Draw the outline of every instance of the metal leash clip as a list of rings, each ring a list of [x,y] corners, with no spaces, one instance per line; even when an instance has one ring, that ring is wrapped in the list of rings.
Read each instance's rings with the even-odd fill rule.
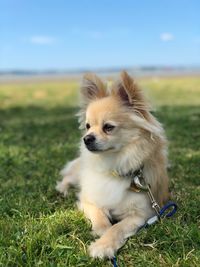
[[[160,219],[160,207],[158,203],[156,201],[153,195],[149,184],[147,185],[148,189],[148,195],[151,202],[152,207],[155,211],[159,219]]]
[[[154,197],[149,184],[145,184],[144,182],[144,178],[142,176],[142,171],[137,175],[135,176],[133,180],[135,185],[138,190],[146,191],[148,195],[151,202],[151,205],[152,207],[155,211],[159,219],[160,217],[160,207],[156,201]],[[143,182],[142,184],[141,180],[142,178]]]

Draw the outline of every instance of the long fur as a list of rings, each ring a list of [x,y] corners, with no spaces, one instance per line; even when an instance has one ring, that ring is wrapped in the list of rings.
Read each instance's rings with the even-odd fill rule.
[[[81,92],[82,102],[81,111],[79,114],[79,120],[83,128],[86,123],[90,123],[91,127],[83,133],[83,137],[89,134],[94,134],[96,138],[97,146],[101,151],[96,153],[89,151],[83,141],[81,144],[80,153],[80,157],[65,167],[63,173],[63,181],[57,184],[57,190],[66,195],[69,185],[78,183],[80,186],[80,191],[78,196],[79,202],[79,208],[83,210],[86,216],[91,220],[93,231],[101,237],[91,244],[89,248],[90,255],[94,257],[113,257],[114,253],[123,245],[126,239],[137,231],[138,227],[142,225],[154,212],[151,207],[147,194],[142,192],[137,193],[130,190],[130,186],[131,180],[124,177],[114,177],[111,171],[116,171],[119,173],[127,173],[131,170],[137,170],[140,166],[144,165],[143,174],[147,183],[150,184],[152,191],[158,203],[162,206],[169,197],[168,188],[168,178],[166,169],[167,165],[167,143],[162,126],[150,112],[150,108],[140,88],[136,85],[134,80],[125,72],[122,72],[120,80],[114,84],[110,91],[107,90],[103,82],[95,75],[90,74],[84,77]],[[102,125],[108,121],[114,124],[115,128],[111,134],[106,134],[102,129]],[[111,225],[111,219],[118,220],[117,224]]]

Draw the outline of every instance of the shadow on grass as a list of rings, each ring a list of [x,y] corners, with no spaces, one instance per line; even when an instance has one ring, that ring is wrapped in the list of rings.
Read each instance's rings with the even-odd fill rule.
[[[75,116],[78,108],[72,107],[60,107],[49,109],[34,106],[30,106],[26,108],[18,107],[7,110],[0,110],[0,121],[1,133],[4,141],[8,142],[9,145],[16,144],[16,142],[20,142],[19,145],[27,145],[27,142],[31,141],[37,145],[37,140],[41,145],[41,142],[48,140],[50,142],[56,141],[56,137],[59,141],[63,141],[67,142],[70,135],[76,135],[78,126]]]
[[[57,141],[68,142],[71,135],[75,138],[80,136],[78,129],[77,117],[76,119],[75,115],[79,108],[74,107],[68,107],[58,106],[50,108],[49,109],[35,106],[29,106],[27,107],[16,107],[5,110],[0,110],[0,121],[1,139],[4,144],[12,145],[13,144],[23,145],[27,146],[27,142],[31,141],[35,144],[48,140],[48,145]],[[182,143],[182,147],[190,147],[195,144],[192,139],[200,136],[199,130],[197,131],[200,124],[200,112],[198,106],[176,106],[178,107],[170,106],[162,106],[155,114],[164,125],[164,127],[170,140],[181,141]]]

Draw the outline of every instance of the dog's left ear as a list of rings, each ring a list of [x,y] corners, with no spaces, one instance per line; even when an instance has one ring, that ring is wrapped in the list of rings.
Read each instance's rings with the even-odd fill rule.
[[[127,72],[123,71],[120,76],[120,81],[114,85],[114,90],[115,94],[119,97],[123,104],[131,108],[131,107],[140,112],[140,113],[144,113],[144,111],[147,111],[149,107],[147,103],[141,90],[135,82],[131,76],[129,76]]]
[[[86,105],[93,100],[107,96],[106,95],[106,88],[104,84],[98,76],[92,73],[88,73],[83,76],[83,77],[81,89],[81,98],[83,106],[84,104]]]

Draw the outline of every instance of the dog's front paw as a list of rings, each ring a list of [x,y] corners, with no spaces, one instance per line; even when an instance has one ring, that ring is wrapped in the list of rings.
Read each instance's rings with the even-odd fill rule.
[[[59,181],[61,182],[57,182],[56,189],[57,191],[64,195],[64,197],[66,197],[68,192],[68,185],[67,187],[65,183],[62,182],[64,181]]]
[[[90,244],[89,249],[90,256],[91,256],[95,258],[113,258],[116,250],[115,245],[110,242],[101,239],[101,238],[96,241]]]

